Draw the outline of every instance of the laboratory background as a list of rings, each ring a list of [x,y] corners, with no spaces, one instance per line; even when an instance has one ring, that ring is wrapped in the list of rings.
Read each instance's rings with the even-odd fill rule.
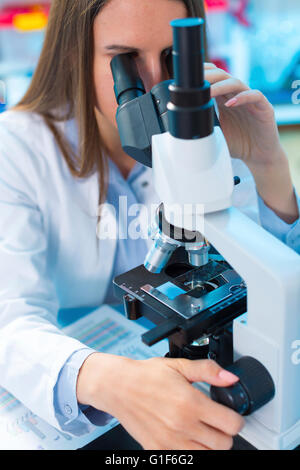
[[[227,0],[206,0],[207,22],[210,60],[253,88],[261,90],[274,106],[282,143],[289,157],[295,186],[300,193],[300,34],[299,30],[300,20],[300,0]],[[51,1],[41,0],[35,4],[33,0],[0,0],[0,113],[10,108],[22,97],[29,84],[36,65],[43,42]]]

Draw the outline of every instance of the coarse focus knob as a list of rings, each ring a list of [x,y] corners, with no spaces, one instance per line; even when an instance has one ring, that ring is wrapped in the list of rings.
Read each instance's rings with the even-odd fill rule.
[[[234,410],[242,415],[248,415],[254,412],[272,400],[275,394],[275,386],[272,378],[267,369],[257,360],[248,356],[241,358],[225,369],[239,377],[239,382],[229,387],[221,387],[211,386],[210,390],[211,398],[215,401],[224,405]]]

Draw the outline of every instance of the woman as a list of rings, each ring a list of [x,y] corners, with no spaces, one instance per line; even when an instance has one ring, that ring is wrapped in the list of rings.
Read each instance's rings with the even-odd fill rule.
[[[233,436],[242,429],[243,419],[231,410],[211,401],[192,386],[191,382],[202,381],[221,386],[231,385],[238,379],[211,361],[191,361],[159,358],[140,361],[95,352],[79,342],[62,334],[56,325],[58,309],[98,305],[112,301],[110,286],[112,277],[143,262],[147,247],[144,240],[126,240],[101,237],[101,228],[96,238],[98,204],[107,201],[118,210],[118,195],[127,195],[128,204],[136,202],[148,203],[155,199],[151,185],[151,171],[140,167],[122,151],[115,120],[116,109],[110,65],[113,55],[120,53],[133,53],[147,92],[157,83],[168,78],[166,56],[172,44],[171,19],[189,16],[204,16],[201,0],[76,0],[54,0],[43,51],[29,91],[15,110],[5,113],[0,120],[0,154],[1,164],[0,187],[1,218],[0,223],[0,320],[0,383],[37,414],[62,430],[79,435],[86,432],[93,411],[93,420],[101,424],[115,416],[145,449],[231,449]],[[262,222],[292,247],[299,227],[299,212],[286,157],[280,145],[272,107],[261,93],[254,91],[211,64],[206,64],[206,78],[212,83],[212,93],[219,105],[220,121],[233,158],[243,159],[255,178]],[[242,177],[240,196],[235,204],[251,214],[251,203],[257,199],[251,176],[242,160],[234,160]],[[108,213],[112,224],[116,221],[112,213]]]

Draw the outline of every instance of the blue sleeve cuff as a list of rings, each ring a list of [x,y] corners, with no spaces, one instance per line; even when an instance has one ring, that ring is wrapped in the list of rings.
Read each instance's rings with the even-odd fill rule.
[[[54,390],[54,406],[58,420],[64,427],[69,425],[79,418],[82,423],[91,423],[97,426],[103,426],[109,423],[112,418],[112,416],[104,412],[95,409],[89,406],[80,405],[77,400],[76,391],[77,378],[80,368],[89,355],[97,351],[89,348],[84,348],[73,353],[66,362],[61,370],[56,384]]]
[[[288,224],[281,219],[268,207],[266,205],[260,196],[258,194],[258,202],[259,212],[261,224],[265,229],[271,233],[277,238],[294,250],[300,254],[300,218],[292,224]],[[300,214],[300,197],[296,194],[299,210]]]

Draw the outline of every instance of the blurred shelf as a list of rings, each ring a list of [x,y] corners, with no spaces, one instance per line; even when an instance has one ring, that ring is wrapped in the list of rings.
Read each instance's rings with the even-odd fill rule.
[[[32,61],[22,62],[17,62],[16,60],[9,62],[0,62],[0,77],[23,74],[24,75],[31,74],[36,66],[36,62]]]
[[[281,104],[279,105],[274,105],[275,113],[276,120],[278,125],[281,126],[300,124],[300,105],[290,104]]]

